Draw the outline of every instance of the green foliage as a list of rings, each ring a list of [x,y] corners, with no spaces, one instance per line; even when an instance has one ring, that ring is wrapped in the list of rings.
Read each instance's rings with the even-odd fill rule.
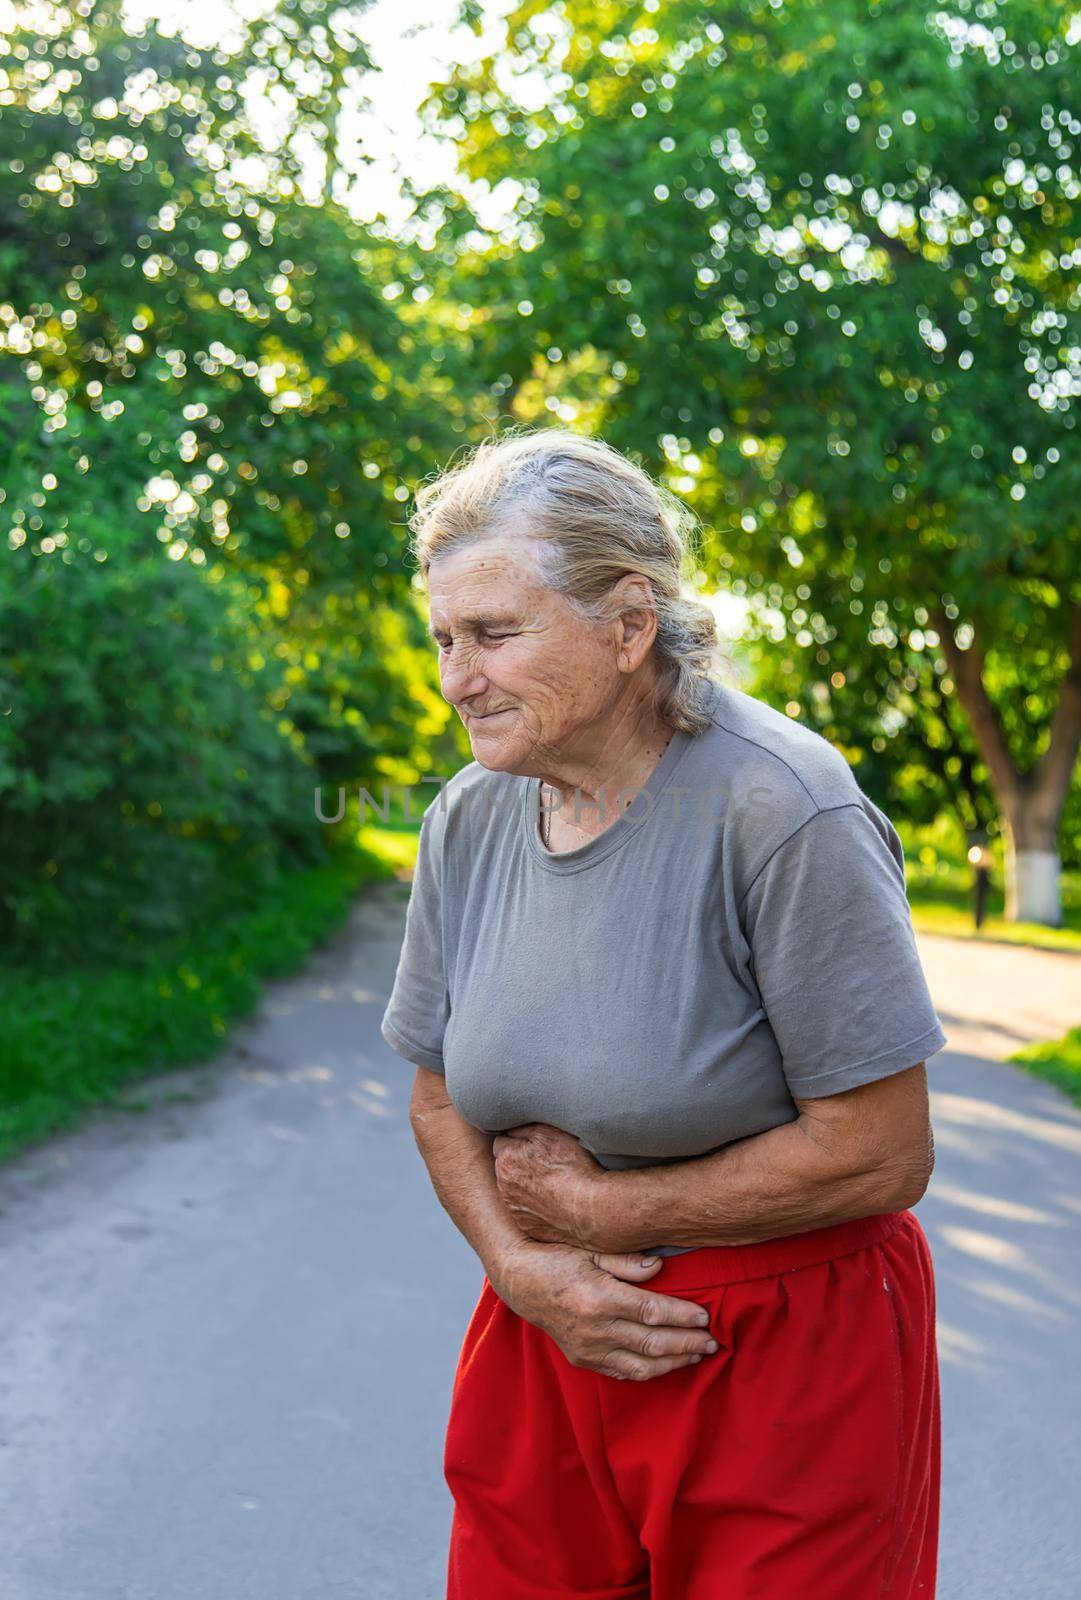
[[[364,75],[363,1],[283,0],[256,18],[232,14],[212,47],[128,18],[121,0],[44,2],[0,21],[0,537],[8,547],[0,573],[0,931],[12,1010],[0,1140],[49,1127],[142,1069],[209,1050],[256,989],[332,921],[361,877],[348,825],[320,826],[313,791],[448,773],[469,757],[462,730],[442,699],[405,552],[406,506],[416,482],[504,417],[600,430],[692,503],[708,529],[696,582],[728,588],[751,602],[744,652],[758,691],[844,748],[867,791],[900,820],[929,828],[948,806],[959,828],[997,828],[997,801],[943,652],[945,634],[982,645],[985,683],[1019,773],[1046,751],[1079,585],[1077,448],[1077,122],[1071,96],[1077,25],[1064,0],[984,0],[974,12],[856,0],[746,0],[725,10],[693,0],[515,5],[503,46],[433,90],[428,117],[457,141],[463,175],[518,194],[513,224],[487,234],[461,193],[423,193],[409,238],[353,222],[343,201],[342,100]],[[963,885],[947,881],[958,833],[915,890],[946,915]],[[1081,866],[1081,792],[1073,786],[1062,827],[1064,858]],[[416,839],[403,833],[384,859],[405,866]],[[283,115],[273,131],[257,113],[272,99]]]
[[[284,738],[267,706],[283,673],[276,663],[253,671],[241,606],[226,580],[212,586],[190,566],[166,561],[154,551],[99,564],[87,553],[68,563],[19,550],[0,576],[0,653],[4,662],[4,714],[0,721],[0,798],[7,843],[0,867],[4,943],[80,949],[121,932],[135,938],[177,930],[212,889],[226,856],[274,871],[283,860],[310,858],[320,847],[312,826],[313,764],[303,747]]]
[[[767,619],[754,607],[747,636],[740,645],[740,656],[752,691],[821,734],[845,752],[864,790],[891,815],[926,828],[945,813],[970,834],[981,831],[993,840],[1002,837],[1001,821],[988,775],[963,710],[936,671],[929,651],[899,648],[881,664],[893,693],[883,701],[875,685],[875,661],[869,665],[854,653],[846,672],[833,663],[821,664],[814,642],[797,641],[779,620]],[[1081,869],[1081,785],[1075,782],[1068,793],[1059,833],[1063,866]],[[1015,682],[1010,693],[1018,701],[1027,687]]]
[[[1061,925],[1054,926],[1004,917],[1004,893],[993,879],[980,928],[975,927],[973,873],[965,862],[939,862],[932,870],[908,863],[908,890],[916,932],[1075,953],[1081,956],[1081,873],[1064,874]]]
[[[0,939],[12,946],[88,954],[180,932],[240,870],[270,879],[287,864],[318,859],[325,850],[312,801],[315,787],[402,768],[425,769],[448,720],[402,552],[407,484],[454,440],[454,401],[415,326],[420,303],[403,312],[396,249],[329,198],[341,91],[367,62],[355,30],[361,11],[309,0],[236,25],[211,49],[126,19],[119,0],[72,6],[47,2],[32,14],[12,8],[2,23],[5,67],[0,108],[0,504],[8,553],[0,579],[0,813],[7,844],[0,872]],[[265,137],[250,115],[253,70],[284,112],[280,136]],[[326,151],[326,193],[312,197],[306,155]]]
[[[636,454],[693,503],[713,533],[703,552],[703,579],[756,599],[762,639],[788,639],[785,696],[814,713],[840,743],[922,771],[925,810],[949,803],[967,826],[992,820],[997,808],[942,648],[944,630],[979,640],[988,660],[985,682],[1017,771],[1027,774],[1048,746],[1051,714],[1067,669],[1070,607],[1081,603],[1080,464],[1072,403],[1078,392],[1076,14],[1063,0],[990,0],[973,11],[862,0],[755,0],[723,9],[688,1],[625,7],[570,0],[556,11],[531,0],[508,13],[505,37],[485,60],[456,70],[430,96],[429,116],[457,139],[469,178],[516,185],[515,221],[479,248],[462,200],[440,189],[429,200],[441,234],[429,268],[435,289],[467,291],[477,369],[496,402],[520,418],[558,414]]]
[[[454,437],[447,418],[454,408],[425,345],[399,307],[394,246],[354,222],[328,192],[312,200],[299,188],[298,146],[332,144],[345,72],[363,67],[349,11],[315,0],[242,26],[228,47],[199,50],[161,32],[134,33],[117,0],[104,0],[84,16],[47,0],[28,31],[13,25],[7,38],[8,86],[0,102],[0,135],[9,158],[0,169],[0,287],[8,335],[0,347],[0,419],[11,447],[2,481],[14,538],[70,544],[93,509],[102,528],[117,517],[199,566],[216,556],[243,570],[263,590],[277,580],[302,593],[363,589],[378,603],[400,606],[407,591],[400,527],[409,484]],[[257,68],[292,102],[284,143],[266,149],[249,124],[245,83]]]
[[[230,1023],[247,1014],[257,1001],[263,982],[288,975],[311,949],[340,925],[362,883],[394,875],[396,838],[385,830],[370,830],[362,848],[351,842],[332,852],[325,863],[257,881],[232,860],[223,861],[218,904],[190,922],[181,937],[162,939],[102,963],[9,962],[0,976],[0,1007],[5,1019],[5,1046],[0,1067],[0,1159],[51,1132],[74,1126],[91,1105],[127,1103],[126,1087],[153,1070],[185,1065],[220,1051]]]
[[[1077,1104],[1081,1106],[1081,1027],[1071,1029],[1062,1039],[1025,1047],[1008,1059],[1023,1066],[1030,1072],[1059,1088]]]

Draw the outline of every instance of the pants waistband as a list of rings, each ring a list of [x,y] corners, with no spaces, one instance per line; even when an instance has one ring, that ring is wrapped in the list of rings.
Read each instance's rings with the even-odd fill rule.
[[[910,1210],[879,1214],[740,1246],[701,1246],[682,1254],[662,1257],[663,1266],[642,1286],[664,1290],[713,1286],[769,1276],[834,1259],[891,1237],[906,1219],[917,1221]]]

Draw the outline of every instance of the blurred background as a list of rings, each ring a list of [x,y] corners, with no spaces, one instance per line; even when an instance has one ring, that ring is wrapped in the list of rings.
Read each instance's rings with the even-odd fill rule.
[[[1077,1600],[1077,1328],[1081,1222],[1081,450],[1081,252],[1077,0],[635,0],[376,0],[0,1],[0,1232],[6,1289],[0,1339],[5,1544],[1,1600],[328,1600],[438,1596],[448,1516],[439,1457],[451,1372],[480,1267],[436,1205],[407,1126],[408,1079],[377,1033],[397,953],[419,821],[401,791],[471,758],[459,721],[443,700],[406,538],[414,490],[472,444],[506,426],[567,426],[607,438],[689,503],[702,530],[685,583],[715,608],[733,682],[831,740],[902,835],[919,949],[951,1047],[929,1063],[938,1164],[920,1213],[935,1247],[945,1411],[943,1600]]]
[[[904,834],[914,915],[920,928],[971,935],[982,877],[981,937],[1081,949],[1081,539],[1078,121],[1071,97],[1081,14],[1056,0],[969,4],[947,13],[916,3],[577,4],[327,3],[0,3],[0,824],[0,937],[7,1051],[0,1075],[0,1151],[47,1130],[140,1071],[210,1051],[258,992],[329,931],[366,878],[406,870],[415,829],[359,829],[355,789],[453,771],[469,750],[439,691],[405,540],[411,492],[463,447],[509,422],[599,432],[688,500],[704,529],[688,583],[714,603],[740,683],[832,740]],[[1073,1082],[1068,1040],[1055,1068]]]

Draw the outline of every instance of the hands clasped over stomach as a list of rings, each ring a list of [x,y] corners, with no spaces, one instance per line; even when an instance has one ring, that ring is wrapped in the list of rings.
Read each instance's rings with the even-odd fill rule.
[[[487,1275],[497,1293],[517,1314],[550,1334],[571,1363],[615,1378],[644,1380],[701,1360],[718,1349],[708,1330],[708,1312],[695,1302],[636,1287],[659,1269],[661,1259],[646,1267],[635,1255],[610,1255],[574,1247],[526,1241]]]
[[[526,1237],[517,1248],[488,1265],[488,1278],[499,1297],[524,1319],[548,1332],[571,1363],[619,1379],[645,1380],[697,1362],[718,1348],[709,1331],[709,1313],[695,1302],[642,1287],[659,1270],[663,1257],[644,1265],[639,1253],[613,1253],[598,1249],[584,1236],[587,1186],[602,1169],[572,1136],[547,1124],[528,1124],[495,1137],[493,1147],[496,1177],[501,1196]]]

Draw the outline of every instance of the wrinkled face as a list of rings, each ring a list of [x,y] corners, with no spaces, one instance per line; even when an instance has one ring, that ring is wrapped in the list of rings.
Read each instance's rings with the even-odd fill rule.
[[[583,730],[606,711],[621,686],[612,628],[580,619],[563,598],[544,584],[535,565],[532,540],[492,538],[438,557],[429,568],[430,631],[437,642],[442,692],[465,722],[475,759],[484,767],[525,776],[542,775],[577,748]]]

